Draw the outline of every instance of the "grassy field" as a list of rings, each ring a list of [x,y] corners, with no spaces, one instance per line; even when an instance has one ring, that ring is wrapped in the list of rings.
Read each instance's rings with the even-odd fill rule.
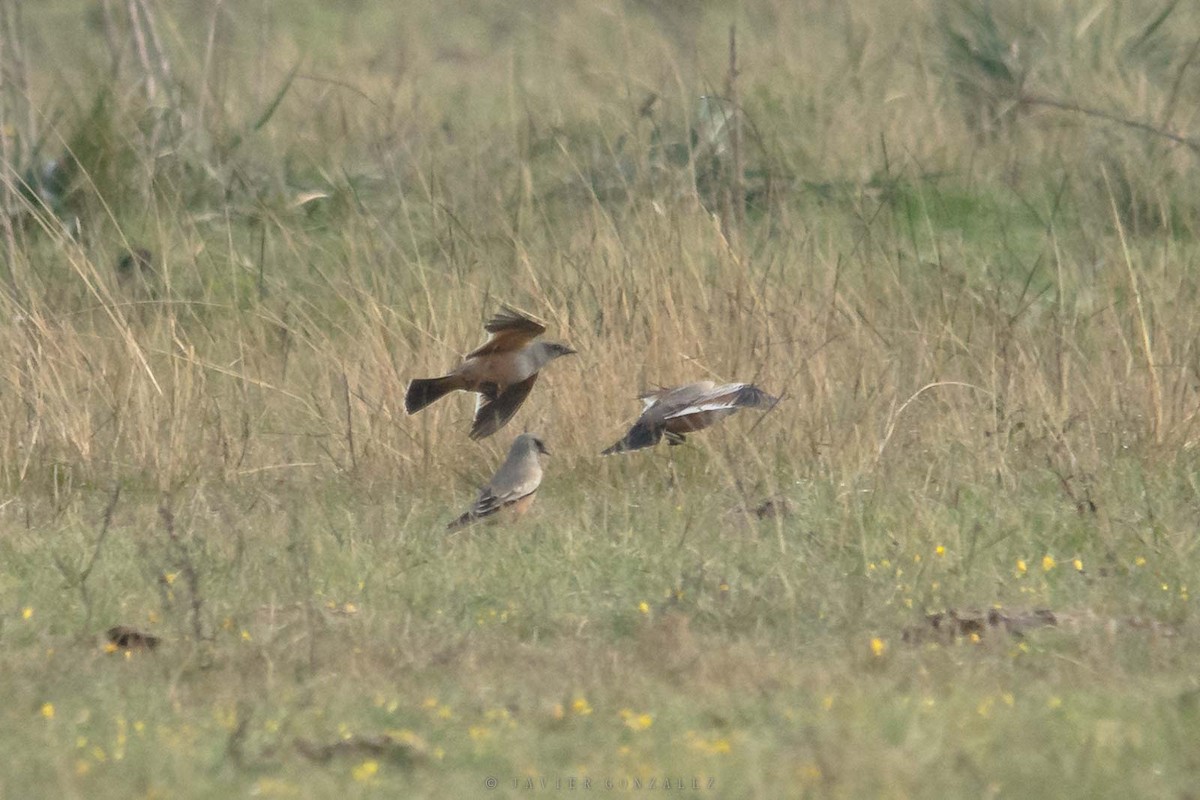
[[[315,0],[165,3],[0,2],[0,138],[5,174],[0,286],[0,798],[705,796],[710,797],[1200,797],[1200,628],[1188,589],[1200,586],[1200,262],[1199,6],[1162,0],[762,2],[643,0],[386,3]],[[408,379],[440,374],[483,339],[481,323],[505,302],[533,311],[581,354],[552,364],[512,424],[479,444],[467,438],[473,402],[461,394],[408,418],[401,402]],[[753,381],[784,400],[770,412],[746,411],[679,447],[599,458],[637,414],[640,389],[703,379]],[[522,430],[539,432],[553,452],[534,512],[519,522],[444,534]],[[104,632],[120,624],[162,639],[155,650],[108,645]],[[155,271],[119,278],[121,254],[147,248]]]

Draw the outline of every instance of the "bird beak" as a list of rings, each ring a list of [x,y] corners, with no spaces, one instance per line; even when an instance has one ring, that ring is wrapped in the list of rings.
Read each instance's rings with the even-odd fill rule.
[[[546,447],[544,444],[539,443],[538,447],[538,451],[543,455],[550,456],[551,452]]]
[[[577,354],[578,351],[569,346],[565,346],[565,350],[564,355],[568,355]]]

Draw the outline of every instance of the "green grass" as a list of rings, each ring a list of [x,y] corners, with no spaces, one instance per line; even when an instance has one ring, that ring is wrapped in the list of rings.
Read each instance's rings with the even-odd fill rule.
[[[1200,777],[1197,619],[1200,398],[1195,151],[1149,131],[1026,101],[1046,96],[1186,137],[1195,126],[1194,8],[1186,4],[994,3],[985,18],[956,3],[859,3],[836,13],[808,4],[639,3],[335,4],[152,6],[172,77],[150,98],[125,11],[118,8],[111,52],[100,13],[68,0],[24,8],[4,35],[4,126],[13,179],[55,156],[68,165],[69,188],[45,208],[11,185],[12,237],[0,229],[0,697],[0,797],[520,797],[566,794],[744,797],[1190,797]],[[504,301],[532,310],[580,354],[550,367],[513,423],[489,441],[469,441],[470,400],[460,395],[409,418],[401,405],[408,379],[440,373],[482,340],[481,322]],[[746,411],[676,448],[599,458],[637,414],[639,389],[707,378],[754,381],[784,400],[768,413]],[[519,523],[444,533],[522,430],[538,431],[553,452],[534,512]],[[1024,631],[935,636],[926,614],[998,609],[1009,615],[1049,608],[1058,624]],[[742,174],[704,96],[728,94],[728,29],[737,23]],[[137,287],[119,285],[113,265],[131,245],[153,250],[160,277]],[[104,631],[120,624],[162,637],[155,651],[108,652]],[[743,510],[786,499],[786,514],[760,519]]]
[[[595,477],[558,473],[547,482],[540,514],[520,528],[483,527],[449,539],[438,533],[449,497],[407,498],[280,489],[210,493],[179,515],[193,563],[202,564],[204,642],[189,641],[190,594],[144,500],[118,507],[111,539],[91,576],[93,628],[118,620],[166,635],[156,653],[107,654],[85,628],[78,594],[66,590],[47,553],[73,564],[88,554],[97,504],[75,503],[54,526],[9,524],[7,591],[32,617],[14,612],[5,623],[4,693],[20,700],[5,711],[9,748],[28,755],[6,778],[6,790],[23,795],[62,791],[217,795],[257,790],[322,796],[347,785],[367,754],[311,764],[294,750],[296,737],[324,742],[406,729],[421,739],[425,755],[415,765],[383,759],[370,785],[380,792],[481,794],[488,775],[509,785],[527,776],[715,778],[719,797],[766,793],[973,795],[989,792],[1091,796],[1167,795],[1186,791],[1193,772],[1187,752],[1197,712],[1189,666],[1196,656],[1185,583],[1195,572],[1195,556],[1175,554],[1186,535],[1164,518],[1159,534],[1140,510],[1118,511],[1120,486],[1098,486],[1102,518],[1129,535],[1107,542],[1096,517],[1083,519],[1038,475],[1007,491],[979,485],[952,504],[878,485],[847,496],[820,480],[796,485],[797,518],[765,522],[728,514],[734,499],[705,479],[703,458],[680,470],[701,492],[672,490],[661,484],[662,457]],[[941,643],[903,641],[923,608],[988,606],[995,601],[1009,608],[1050,607],[1063,617],[1062,628]],[[1174,488],[1146,499],[1151,506],[1181,498]],[[649,726],[628,725],[621,712],[649,715]]]

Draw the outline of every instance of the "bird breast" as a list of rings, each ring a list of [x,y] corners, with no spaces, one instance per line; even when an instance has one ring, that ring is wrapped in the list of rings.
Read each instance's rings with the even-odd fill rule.
[[[474,384],[493,383],[502,388],[525,380],[538,371],[539,366],[531,356],[527,347],[517,351],[487,354],[466,359],[458,370],[459,375]]]

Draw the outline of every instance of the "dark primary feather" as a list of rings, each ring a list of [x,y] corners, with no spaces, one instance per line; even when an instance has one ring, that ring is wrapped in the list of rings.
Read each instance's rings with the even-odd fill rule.
[[[485,438],[493,434],[508,422],[527,398],[539,375],[535,373],[525,380],[508,387],[493,399],[481,405],[477,410],[472,428],[469,434],[470,438],[474,440]]]
[[[520,350],[546,331],[546,326],[511,308],[504,306],[501,311],[485,323],[485,330],[491,334],[488,341],[468,354],[467,359],[496,353]]]
[[[486,322],[484,328],[489,333],[497,333],[509,331],[520,331],[530,334],[531,339],[545,332],[546,326],[527,315],[505,304],[499,312]]]
[[[527,495],[511,499],[506,502],[501,502],[489,488],[484,488],[470,509],[459,517],[447,525],[447,530],[452,531],[493,515],[505,508],[523,500],[536,493],[536,489]]]
[[[778,402],[778,398],[770,395],[754,385],[750,384],[742,387],[735,395],[733,399],[733,403],[738,406],[745,407],[769,407],[774,405]]]

